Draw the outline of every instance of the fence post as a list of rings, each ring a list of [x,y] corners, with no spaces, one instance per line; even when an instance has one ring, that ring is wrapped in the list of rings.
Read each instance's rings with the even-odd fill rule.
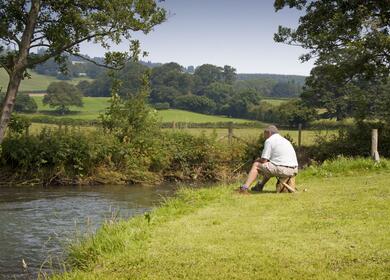
[[[176,129],[176,124],[174,120],[172,123],[172,129]]]
[[[233,122],[229,122],[228,125],[228,143],[231,144],[232,144],[233,134]]]
[[[301,147],[302,133],[302,125],[300,122],[298,125],[298,147]]]
[[[374,161],[379,162],[380,158],[379,159],[378,146],[378,129],[372,129],[371,146],[371,155],[374,160]]]

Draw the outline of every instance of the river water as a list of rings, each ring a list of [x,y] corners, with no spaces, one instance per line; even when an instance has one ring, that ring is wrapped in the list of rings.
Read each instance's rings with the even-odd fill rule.
[[[140,186],[96,186],[92,187],[19,188],[0,188],[0,279],[24,279],[35,278],[39,270],[47,273],[58,268],[65,255],[65,248],[67,244],[82,234],[95,231],[103,222],[114,217],[125,218],[144,213],[160,203],[163,198],[173,194],[173,186],[144,187]],[[23,259],[27,266],[23,269]]]

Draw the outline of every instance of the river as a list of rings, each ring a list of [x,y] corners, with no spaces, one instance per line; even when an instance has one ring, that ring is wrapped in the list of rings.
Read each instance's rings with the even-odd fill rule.
[[[0,279],[21,279],[36,278],[38,271],[48,273],[57,269],[64,258],[66,245],[76,237],[89,232],[93,232],[105,221],[114,217],[125,218],[144,213],[160,203],[162,198],[173,194],[173,186],[144,187],[140,186],[95,186],[89,187],[23,188],[15,188],[0,187]],[[27,267],[23,269],[23,259]]]

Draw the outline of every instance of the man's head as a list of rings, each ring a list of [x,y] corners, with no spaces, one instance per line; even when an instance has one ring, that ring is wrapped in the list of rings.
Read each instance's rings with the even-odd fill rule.
[[[267,139],[274,134],[278,134],[279,132],[276,126],[272,125],[268,126],[264,131],[264,138]]]

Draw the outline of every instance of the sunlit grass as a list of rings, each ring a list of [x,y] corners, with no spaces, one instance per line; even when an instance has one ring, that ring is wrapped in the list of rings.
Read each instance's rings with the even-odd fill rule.
[[[176,198],[169,200],[160,208],[147,215],[112,225],[107,224],[92,238],[85,241],[71,252],[70,259],[78,268],[55,279],[388,279],[390,275],[390,240],[387,235],[390,230],[390,190],[387,183],[390,179],[390,162],[384,161],[378,165],[369,160],[356,160],[342,159],[324,166],[326,172],[322,172],[320,167],[314,167],[298,176],[299,194],[274,194],[274,184],[267,185],[264,194],[239,195],[233,191],[238,185],[224,186],[198,190],[184,189],[179,192]]]
[[[262,101],[264,101],[271,104],[271,105],[278,106],[287,102],[291,100],[292,99],[283,99],[270,98],[266,98],[261,100]]]
[[[31,79],[27,79],[27,78],[22,81],[20,86],[19,91],[45,91],[48,87],[50,83],[54,82],[58,82],[61,80],[56,79],[56,77],[46,75],[42,75],[37,73],[33,71],[29,71],[30,76],[31,74]],[[8,81],[8,76],[5,71],[4,69],[0,68],[0,87],[4,92],[7,87]],[[82,80],[92,80],[89,78],[85,77],[81,77],[79,78],[75,78],[65,82],[68,82],[72,84],[76,84]]]

